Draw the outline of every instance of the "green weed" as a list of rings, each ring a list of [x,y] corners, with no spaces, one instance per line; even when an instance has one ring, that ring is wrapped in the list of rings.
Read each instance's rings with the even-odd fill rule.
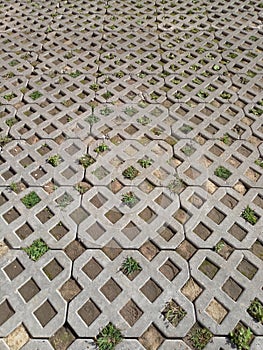
[[[27,208],[29,209],[33,207],[41,201],[40,197],[33,191],[31,192],[27,195],[22,198],[21,201],[26,207]]]
[[[41,239],[36,239],[29,247],[23,248],[22,248],[28,255],[31,260],[36,261],[40,259],[40,257],[44,255],[49,249],[49,248],[45,242]]]

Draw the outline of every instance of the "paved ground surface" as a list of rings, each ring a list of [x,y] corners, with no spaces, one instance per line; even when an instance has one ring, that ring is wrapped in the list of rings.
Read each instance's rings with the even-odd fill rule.
[[[0,121],[2,150],[0,157],[1,204],[0,257],[0,349],[23,350],[69,349],[74,350],[95,349],[94,339],[109,322],[121,330],[124,340],[115,348],[119,350],[179,350],[200,349],[206,344],[207,328],[213,335],[205,350],[227,350],[232,348],[227,335],[237,327],[250,328],[253,333],[251,350],[263,349],[263,326],[248,309],[254,299],[259,301],[258,311],[262,308],[263,212],[263,132],[262,67],[263,1],[201,1],[197,0],[115,1],[72,0],[64,1],[2,1],[0,7]],[[51,248],[35,262],[22,248],[27,247],[40,238]],[[142,269],[127,276],[121,268],[127,257],[132,257]]]

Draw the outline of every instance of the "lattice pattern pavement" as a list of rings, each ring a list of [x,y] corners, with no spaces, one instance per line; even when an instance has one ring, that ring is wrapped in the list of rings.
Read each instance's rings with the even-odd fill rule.
[[[83,0],[40,1],[2,0],[0,6],[0,307],[0,350],[75,350],[94,349],[113,350],[98,345],[101,331],[111,324],[120,330],[123,338],[115,350],[231,350],[235,342],[228,333],[250,329],[249,345],[252,350],[263,350],[263,96],[262,92],[263,2],[259,0],[178,0],[137,0],[105,1]]]

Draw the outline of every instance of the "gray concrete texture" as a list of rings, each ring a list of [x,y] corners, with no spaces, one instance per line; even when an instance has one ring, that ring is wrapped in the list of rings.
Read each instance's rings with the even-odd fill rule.
[[[263,350],[263,322],[248,310],[255,298],[263,314],[263,131],[262,56],[263,2],[251,0],[240,1],[156,0],[95,1],[91,0],[43,1],[3,0],[0,5],[0,341],[0,350],[68,350],[102,349],[95,343],[100,331],[110,323],[121,330],[124,339],[116,346],[116,350],[227,350],[234,348],[228,333],[240,327],[252,330],[250,350]],[[34,262],[24,249],[41,238],[50,249]],[[125,276],[123,265],[129,256],[140,265],[140,270]],[[211,340],[199,336],[204,329],[211,331]]]

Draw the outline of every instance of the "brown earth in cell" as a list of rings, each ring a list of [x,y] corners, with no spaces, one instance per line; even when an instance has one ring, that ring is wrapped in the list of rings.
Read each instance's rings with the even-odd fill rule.
[[[259,241],[257,240],[253,245],[251,248],[252,253],[256,255],[259,259],[263,260],[263,244]]]
[[[55,186],[53,182],[51,181],[49,182],[43,186],[44,190],[49,194],[53,193],[54,192],[56,187]]]
[[[7,253],[9,249],[8,247],[4,242],[0,241],[0,258],[4,256],[6,253],[7,255]]]
[[[210,304],[208,306],[206,310],[206,311],[212,319],[213,319],[219,324],[221,324],[224,319],[228,313],[228,312],[220,303],[215,300],[212,300]]]
[[[223,241],[224,245],[219,251],[218,254],[224,258],[226,260],[227,260],[234,250],[232,247],[225,242],[224,243]]]
[[[146,241],[140,248],[139,251],[150,261],[159,253],[159,249],[150,241]]]
[[[54,238],[58,241],[64,237],[68,232],[68,228],[67,230],[66,228],[63,224],[59,224],[53,228],[50,232],[54,237]]]
[[[103,269],[103,267],[94,259],[96,258],[92,258],[82,269],[83,272],[92,280],[93,280],[100,274]]]
[[[122,290],[116,282],[112,279],[112,278],[108,280],[104,286],[100,289],[101,291],[110,302],[111,302],[116,299],[118,295],[122,292]]]
[[[114,194],[120,191],[123,187],[123,186],[116,178],[115,180],[111,182],[110,187],[110,189]]]
[[[18,327],[12,332],[4,339],[10,350],[20,350],[29,340],[29,336],[26,330],[23,325],[21,325]]]
[[[69,258],[73,261],[79,257],[85,250],[84,246],[79,242],[75,240],[76,241],[71,242],[65,249],[65,252]]]
[[[129,300],[129,302],[124,306],[120,312],[120,313],[122,316],[127,322],[131,327],[135,324],[142,315],[143,313],[135,303],[131,300]]]
[[[176,252],[181,255],[184,259],[188,260],[193,256],[197,249],[189,242],[190,241],[185,240],[176,248]]]
[[[239,297],[243,290],[232,278],[229,278],[224,284],[222,287],[222,290],[231,298],[235,301],[237,301]]]
[[[8,224],[12,222],[18,218],[20,216],[16,209],[13,208],[11,209],[3,215],[3,216],[5,220]]]
[[[53,214],[51,212],[48,208],[46,208],[40,212],[36,215],[43,225],[45,223],[52,218]]]
[[[160,269],[159,269],[164,276],[170,281],[172,281],[175,277],[180,271],[173,263],[172,261],[168,259],[165,264],[162,265]]]
[[[153,303],[159,296],[162,292],[162,289],[151,279],[149,279],[141,289],[141,291],[146,297],[149,301]]]
[[[51,340],[49,340],[55,350],[66,350],[75,339],[74,335],[72,333],[68,328],[64,327],[62,327],[49,339]]]
[[[68,302],[72,300],[77,295],[81,292],[81,289],[75,280],[71,278],[72,279],[70,279],[64,283],[64,284],[59,290],[63,298]]]
[[[49,279],[52,280],[59,274],[63,271],[63,269],[56,259],[53,259],[49,264],[45,266],[43,270]]]
[[[105,214],[105,215],[110,222],[114,224],[118,221],[120,220],[123,215],[120,211],[114,208],[110,210]]]
[[[180,291],[192,302],[197,299],[197,297],[201,294],[203,290],[193,279],[194,278],[190,278]]]
[[[139,342],[144,346],[146,350],[157,350],[160,346],[164,339],[160,332],[157,329],[154,325],[151,325],[143,335],[139,338]]]

